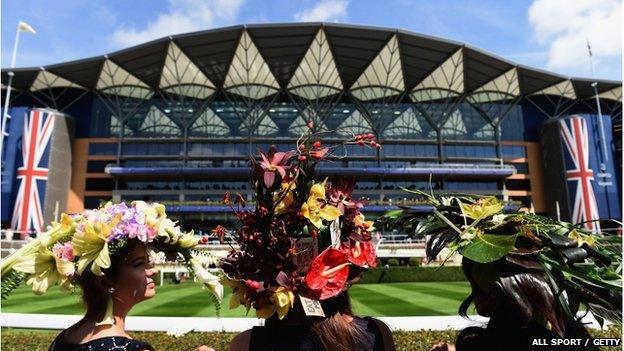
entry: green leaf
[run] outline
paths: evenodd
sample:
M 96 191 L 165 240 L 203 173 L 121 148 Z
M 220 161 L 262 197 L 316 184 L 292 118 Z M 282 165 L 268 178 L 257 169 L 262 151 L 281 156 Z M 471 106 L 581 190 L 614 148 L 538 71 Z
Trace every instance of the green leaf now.
M 479 234 L 470 243 L 459 250 L 460 254 L 476 262 L 483 263 L 489 263 L 499 259 L 504 256 L 514 248 L 515 241 L 518 234 L 510 235 Z
M 438 221 L 432 222 L 428 220 L 423 220 L 418 223 L 414 231 L 414 236 L 417 237 L 421 237 L 428 234 L 437 229 L 443 228 L 447 226 L 448 225 L 443 222 Z
M 393 220 L 400 218 L 403 214 L 403 210 L 401 209 L 398 209 L 394 210 L 390 210 L 384 213 L 383 217 L 388 219 Z

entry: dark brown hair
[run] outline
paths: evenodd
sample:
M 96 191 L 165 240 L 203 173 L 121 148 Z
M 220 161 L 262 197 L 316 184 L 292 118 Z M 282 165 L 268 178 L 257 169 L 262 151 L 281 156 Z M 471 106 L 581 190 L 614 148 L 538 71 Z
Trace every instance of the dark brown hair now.
M 564 318 L 557 295 L 553 292 L 546 275 L 541 269 L 529 269 L 510 264 L 504 258 L 488 265 L 496 271 L 498 276 L 497 280 L 491 283 L 491 288 L 498 291 L 489 298 L 497 298 L 497 304 L 486 328 L 474 327 L 465 328 L 458 336 L 456 346 L 458 351 L 479 350 L 490 349 L 495 345 L 511 350 L 526 350 L 531 340 L 540 338 L 590 338 L 588 332 L 578 320 L 569 321 Z M 462 263 L 462 269 L 472 288 L 471 294 L 463 301 L 459 309 L 459 314 L 466 317 L 469 306 L 481 292 L 475 278 L 473 268 L 479 264 L 464 257 Z M 550 331 L 543 324 L 547 321 L 551 325 Z M 595 350 L 591 346 L 586 349 Z
M 126 245 L 110 257 L 111 265 L 109 268 L 103 270 L 105 277 L 96 276 L 91 270 L 90 264 L 77 279 L 78 284 L 81 288 L 82 292 L 82 300 L 86 310 L 86 317 L 90 317 L 99 320 L 103 319 L 106 311 L 107 301 L 109 294 L 102 285 L 101 279 L 114 279 L 118 277 L 119 269 L 124 261 L 121 258 L 125 256 L 136 247 L 143 244 L 131 239 Z
M 285 317 L 280 321 L 276 314 L 267 319 L 265 325 L 268 327 L 291 324 L 309 326 L 316 341 L 322 345 L 325 350 L 347 351 L 363 349 L 359 344 L 363 337 L 365 331 L 360 329 L 357 324 L 348 322 L 344 316 L 353 316 L 353 312 L 351 307 L 350 298 L 347 291 L 345 291 L 334 297 L 321 301 L 324 313 L 326 317 L 310 317 L 306 316 L 301 305 L 300 300 L 296 297 L 293 307 Z

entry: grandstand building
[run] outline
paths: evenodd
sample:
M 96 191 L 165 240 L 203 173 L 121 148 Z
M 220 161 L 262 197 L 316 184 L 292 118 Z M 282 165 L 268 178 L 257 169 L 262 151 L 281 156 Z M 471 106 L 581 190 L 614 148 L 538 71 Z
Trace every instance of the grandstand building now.
M 39 230 L 62 211 L 77 212 L 108 200 L 144 200 L 164 202 L 186 229 L 207 230 L 233 217 L 220 202 L 225 192 L 250 194 L 248 162 L 250 155 L 273 144 L 282 150 L 295 149 L 296 141 L 312 121 L 314 130 L 325 132 L 323 143 L 342 140 L 358 133 L 374 133 L 383 148 L 346 147 L 344 154 L 319 168 L 320 175 L 355 177 L 358 181 L 355 195 L 370 198 L 365 211 L 372 216 L 400 204 L 418 206 L 402 188 L 496 195 L 528 209 L 573 221 L 621 217 L 621 82 L 568 77 L 517 64 L 462 43 L 422 35 L 403 30 L 323 23 L 236 26 L 168 37 L 106 55 L 42 67 L 2 70 L 2 98 L 4 102 L 9 74 L 13 74 L 8 126 L 2 154 L 2 227 L 23 230 Z M 568 131 L 587 140 L 571 146 L 564 132 Z M 598 94 L 602 120 L 597 113 Z M 55 123 L 43 123 L 53 115 Z M 42 164 L 31 164 L 32 156 Z

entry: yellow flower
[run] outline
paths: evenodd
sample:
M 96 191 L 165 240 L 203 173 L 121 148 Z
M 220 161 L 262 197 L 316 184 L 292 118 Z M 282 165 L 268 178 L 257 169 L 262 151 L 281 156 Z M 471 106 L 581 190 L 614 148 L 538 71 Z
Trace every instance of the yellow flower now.
M 594 236 L 593 235 L 589 235 L 583 234 L 578 231 L 575 229 L 568 234 L 568 237 L 577 241 L 578 248 L 579 247 L 586 243 L 589 246 L 593 246 L 596 244 L 596 240 Z
M 91 271 L 98 276 L 104 276 L 102 269 L 109 268 L 111 264 L 108 248 L 107 237 L 114 226 L 109 226 L 99 222 L 94 223 L 85 223 L 82 231 L 77 231 L 72 240 L 75 256 L 80 256 L 78 263 L 78 273 L 81 275 L 90 262 L 94 262 L 91 266 Z
M 149 204 L 143 201 L 134 201 L 131 203 L 133 207 L 134 206 L 137 212 L 141 212 L 145 214 L 145 221 L 149 226 L 156 227 L 158 226 L 158 222 L 166 218 L 165 210 L 165 206 L 159 203 L 155 203 Z
M 194 237 L 194 233 L 192 230 L 191 232 L 184 234 L 180 236 L 178 241 L 177 244 L 180 248 L 185 249 L 195 247 L 198 243 L 198 239 Z
M 359 213 L 354 219 L 354 224 L 359 227 L 364 229 L 369 232 L 374 230 L 374 221 L 367 221 L 365 220 L 365 216 L 361 213 Z
M 166 243 L 175 244 L 178 240 L 182 234 L 178 226 L 177 227 L 175 222 L 168 218 L 164 218 L 158 222 L 157 232 L 159 237 L 163 237 L 163 241 Z
M 204 268 L 197 259 L 191 257 L 190 262 L 193 269 L 196 281 L 203 283 L 204 287 L 211 291 L 218 299 L 220 301 L 222 300 L 223 296 L 224 289 L 220 282 L 220 278 L 212 274 L 205 269 Z
M 48 247 L 52 243 L 58 242 L 63 237 L 72 235 L 76 225 L 76 221 L 66 214 L 64 212 L 61 217 L 61 222 L 59 223 L 53 222 L 47 232 L 39 233 L 39 237 L 33 240 L 14 253 L 3 260 L 1 264 L 1 275 L 8 273 L 15 263 L 19 261 L 23 257 L 35 254 L 39 249 L 40 246 Z
M 296 187 L 295 182 L 293 181 L 291 182 L 285 182 L 281 184 L 281 189 L 279 192 L 275 192 L 273 196 L 273 201 L 278 201 L 281 197 L 281 201 L 276 205 L 275 210 L 275 214 L 282 214 L 286 213 L 294 201 L 294 193 L 293 191 Z
M 315 227 L 320 228 L 323 226 L 322 220 L 332 221 L 339 217 L 341 214 L 340 210 L 336 207 L 326 203 L 325 190 L 325 182 L 321 183 L 317 183 L 312 186 L 310 190 L 310 194 L 306 202 L 302 205 L 301 209 L 303 216 L 310 220 L 310 221 Z
M 483 218 L 500 213 L 503 209 L 503 204 L 499 200 L 494 197 L 485 197 L 478 200 L 473 204 L 461 204 L 464 215 L 472 219 Z
M 35 294 L 40 295 L 46 292 L 48 288 L 58 282 L 62 289 L 68 291 L 71 286 L 69 276 L 73 275 L 75 270 L 73 262 L 61 259 L 55 255 L 46 247 L 42 245 L 38 251 L 22 257 L 21 257 L 12 268 L 18 271 L 30 274 L 26 284 L 32 285 L 32 290 Z
M 259 318 L 268 318 L 272 316 L 276 311 L 280 320 L 284 318 L 288 312 L 293 306 L 295 297 L 293 292 L 289 289 L 281 286 L 273 290 L 273 292 L 269 298 L 269 304 L 260 309 L 256 310 L 256 313 Z
M 251 303 L 247 297 L 247 288 L 246 284 L 242 281 L 236 280 L 232 280 L 225 277 L 222 279 L 222 283 L 232 288 L 232 292 L 229 303 L 229 308 L 234 309 L 243 304 L 246 308 L 248 312 L 251 307 Z

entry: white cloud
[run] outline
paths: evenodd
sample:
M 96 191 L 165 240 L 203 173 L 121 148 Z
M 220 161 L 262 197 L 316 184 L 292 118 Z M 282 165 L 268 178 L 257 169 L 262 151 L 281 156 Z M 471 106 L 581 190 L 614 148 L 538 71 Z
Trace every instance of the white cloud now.
M 244 0 L 169 0 L 169 7 L 167 12 L 159 15 L 155 20 L 148 23 L 144 28 L 140 29 L 133 27 L 122 27 L 117 29 L 111 37 L 111 41 L 116 45 L 124 47 L 142 43 L 170 35 L 206 29 L 213 27 L 227 25 L 233 23 L 237 17 Z
M 294 16 L 294 20 L 301 22 L 321 22 L 338 21 L 347 17 L 347 12 L 348 0 L 322 0 L 313 7 L 296 13 Z
M 586 40 L 590 42 L 598 75 L 612 74 L 621 70 L 622 34 L 622 4 L 620 0 L 534 0 L 528 11 L 528 19 L 534 31 L 534 36 L 539 44 L 548 46 L 548 68 L 563 73 L 574 75 L 589 76 L 590 72 Z

